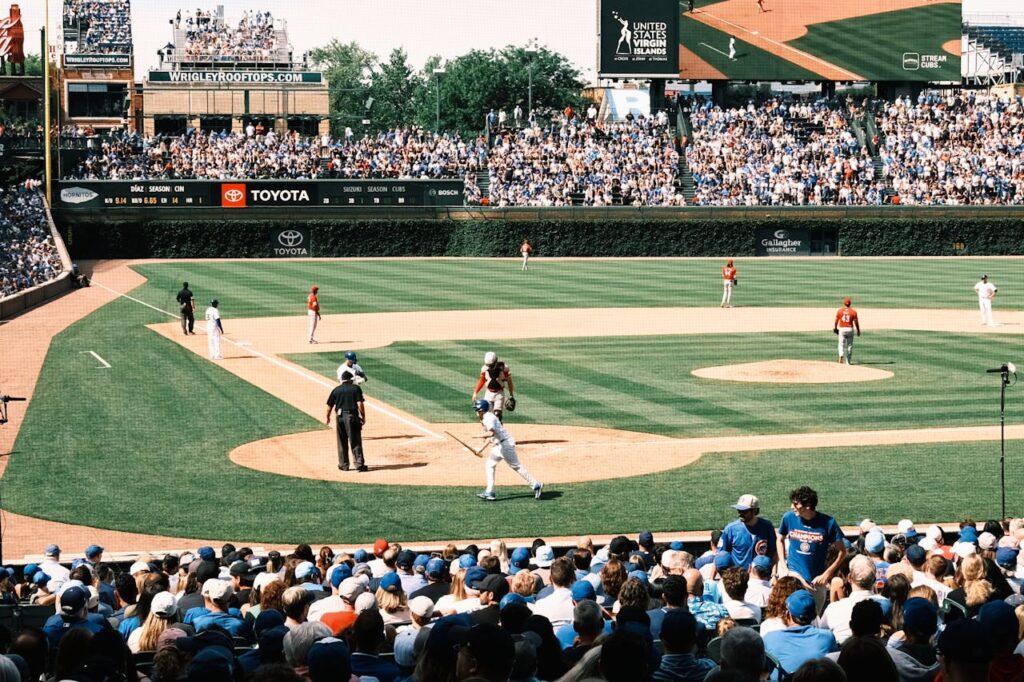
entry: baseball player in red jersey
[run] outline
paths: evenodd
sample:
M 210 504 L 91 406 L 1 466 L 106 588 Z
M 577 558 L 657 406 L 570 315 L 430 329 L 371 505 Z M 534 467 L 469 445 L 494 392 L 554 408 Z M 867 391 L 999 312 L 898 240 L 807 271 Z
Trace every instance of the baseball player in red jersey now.
M 838 334 L 838 350 L 839 356 L 838 361 L 842 363 L 851 364 L 852 358 L 853 335 L 855 330 L 858 337 L 861 333 L 857 312 L 851 306 L 852 301 L 849 296 L 843 299 L 843 307 L 837 310 L 834 323 L 834 333 Z
M 764 6 L 764 0 L 756 0 L 757 4 L 759 8 L 759 12 L 763 13 L 767 11 L 766 10 Z
M 733 264 L 733 260 L 729 259 L 726 264 L 722 269 L 723 285 L 723 294 L 720 306 L 724 308 L 731 307 L 731 298 L 733 289 L 736 284 L 737 270 Z
M 522 270 L 528 270 L 528 261 L 533 249 L 532 248 L 527 239 L 524 239 L 520 249 L 522 258 Z
M 313 344 L 317 343 L 314 337 L 318 322 L 321 317 L 317 294 L 318 292 L 318 287 L 313 285 L 307 298 L 307 312 L 309 320 L 308 333 L 308 343 Z
M 488 401 L 491 411 L 501 420 L 505 403 L 504 389 L 507 384 L 510 396 L 514 396 L 514 386 L 508 365 L 503 362 L 499 362 L 494 352 L 486 352 L 479 378 L 471 398 L 475 402 L 480 391 L 485 388 L 484 400 Z

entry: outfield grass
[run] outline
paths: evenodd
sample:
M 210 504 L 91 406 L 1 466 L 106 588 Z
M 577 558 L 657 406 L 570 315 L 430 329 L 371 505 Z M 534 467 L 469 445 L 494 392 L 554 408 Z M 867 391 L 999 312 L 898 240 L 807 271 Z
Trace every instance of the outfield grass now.
M 726 521 L 738 490 L 758 492 L 770 517 L 778 518 L 790 487 L 807 483 L 822 490 L 822 509 L 851 524 L 865 515 L 886 523 L 911 514 L 916 521 L 993 516 L 998 512 L 998 443 L 985 443 L 713 455 L 681 469 L 628 479 L 555 486 L 540 503 L 510 487 L 499 504 L 483 505 L 467 487 L 400 487 L 355 485 L 276 476 L 237 467 L 225 453 L 257 438 L 323 428 L 317 421 L 142 326 L 168 318 L 132 301 L 120 298 L 55 337 L 3 480 L 5 509 L 64 522 L 139 532 L 288 543 L 301 541 L 364 542 L 381 534 L 422 540 L 454 538 L 708 528 Z M 361 352 L 374 395 L 436 420 L 472 421 L 465 408 L 482 351 L 492 347 L 511 360 L 524 400 L 515 420 L 597 424 L 679 435 L 938 424 L 996 423 L 998 383 L 976 372 L 1020 352 L 1010 336 L 872 332 L 867 320 L 855 356 L 863 362 L 894 362 L 895 380 L 839 387 L 736 386 L 689 377 L 692 366 L 783 356 L 831 358 L 835 339 L 828 333 L 528 341 L 496 345 L 479 342 L 404 344 Z M 132 294 L 168 311 L 182 279 L 190 280 L 199 296 L 221 297 L 227 322 L 240 316 L 302 314 L 306 286 L 319 283 L 326 313 L 490 307 L 715 305 L 719 294 L 718 261 L 539 261 L 525 274 L 512 261 L 414 260 L 396 261 L 231 262 L 151 264 L 139 269 L 153 280 Z M 852 293 L 859 306 L 972 307 L 976 276 L 986 270 L 1001 288 L 997 309 L 1019 279 L 1020 260 L 963 260 L 818 261 L 741 261 L 740 303 L 755 305 L 831 305 L 844 293 Z M 1008 490 L 1020 490 L 1022 442 L 1007 443 Z M 338 358 L 310 355 L 302 360 L 325 374 L 332 374 Z M 1008 423 L 1020 422 L 1020 406 L 1010 393 Z M 86 350 L 95 350 L 113 366 L 101 371 Z M 1011 512 L 1024 513 L 1017 496 L 1011 496 Z
M 772 53 L 761 49 L 745 41 L 740 37 L 736 36 L 736 56 L 735 61 L 728 58 L 728 47 L 732 34 L 718 30 L 683 13 L 680 20 L 680 43 L 727 77 L 736 79 L 783 80 L 821 80 L 820 75 Z M 683 77 L 700 79 L 711 76 L 707 72 L 698 70 L 683 72 Z
M 944 42 L 956 39 L 959 46 L 961 15 L 961 4 L 936 3 L 930 5 L 843 20 L 810 25 L 805 35 L 786 44 L 817 56 L 872 80 L 896 80 L 915 79 L 935 81 L 960 81 L 960 57 L 948 54 L 942 47 Z M 903 70 L 903 53 L 917 53 L 921 55 L 944 55 L 946 60 L 939 69 Z

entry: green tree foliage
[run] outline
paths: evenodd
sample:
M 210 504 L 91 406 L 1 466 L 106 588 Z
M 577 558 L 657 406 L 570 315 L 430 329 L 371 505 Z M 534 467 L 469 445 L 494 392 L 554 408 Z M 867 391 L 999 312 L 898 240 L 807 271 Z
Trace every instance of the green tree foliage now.
M 323 71 L 329 84 L 332 135 L 341 136 L 347 126 L 357 129 L 366 112 L 365 103 L 369 95 L 373 77 L 373 70 L 377 63 L 377 55 L 362 48 L 356 42 L 342 43 L 335 39 L 326 45 L 310 51 L 309 58 L 313 68 Z
M 43 74 L 42 60 L 38 54 L 27 54 L 25 62 L 25 76 L 42 76 Z
M 372 129 L 379 130 L 405 126 L 417 120 L 417 103 L 423 99 L 426 86 L 422 75 L 418 74 L 409 64 L 406 52 L 400 48 L 396 48 L 390 53 L 388 61 L 382 62 L 374 74 L 369 93 L 374 98 L 369 114 Z

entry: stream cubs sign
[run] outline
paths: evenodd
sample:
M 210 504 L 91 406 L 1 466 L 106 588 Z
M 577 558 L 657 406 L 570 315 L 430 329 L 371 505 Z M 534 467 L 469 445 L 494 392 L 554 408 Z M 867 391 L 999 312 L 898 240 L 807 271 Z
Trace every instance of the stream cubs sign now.
M 677 3 L 660 0 L 602 0 L 600 4 L 600 77 L 649 77 L 678 78 L 679 23 Z

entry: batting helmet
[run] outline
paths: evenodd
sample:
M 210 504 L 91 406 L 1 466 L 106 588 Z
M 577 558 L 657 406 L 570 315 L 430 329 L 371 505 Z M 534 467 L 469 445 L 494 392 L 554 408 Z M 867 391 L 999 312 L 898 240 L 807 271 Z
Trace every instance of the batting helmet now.
M 355 352 L 345 352 L 344 358 L 347 360 L 350 360 L 354 362 L 357 360 L 357 356 Z
M 480 399 L 473 402 L 475 411 L 480 412 L 488 412 L 490 409 L 490 403 L 486 400 Z
M 219 303 L 218 299 L 212 299 L 210 303 L 211 306 L 216 307 L 220 304 Z
M 494 365 L 497 360 L 497 355 L 493 352 L 486 352 L 484 359 L 484 364 L 488 366 Z

